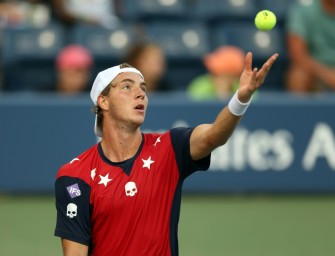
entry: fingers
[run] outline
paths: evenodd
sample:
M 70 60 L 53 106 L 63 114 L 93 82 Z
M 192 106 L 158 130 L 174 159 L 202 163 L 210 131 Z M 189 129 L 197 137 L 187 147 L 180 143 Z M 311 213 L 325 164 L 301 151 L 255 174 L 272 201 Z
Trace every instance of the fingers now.
M 275 61 L 278 57 L 277 53 L 273 54 L 263 65 L 261 69 L 259 70 L 256 68 L 252 68 L 252 53 L 248 52 L 245 57 L 244 70 L 241 75 L 240 80 L 240 86 L 244 84 L 249 84 L 245 87 L 247 88 L 251 91 L 255 91 L 264 82 L 267 75 L 271 67 Z
M 244 68 L 246 71 L 251 71 L 252 69 L 252 53 L 250 52 L 249 51 L 246 55 L 245 59 L 245 63 Z
M 262 83 L 270 70 L 274 62 L 275 62 L 279 55 L 276 53 L 275 53 L 265 62 L 260 70 L 257 75 L 258 78 Z
M 252 71 L 252 77 L 251 75 L 250 85 L 252 86 L 252 90 L 258 89 L 257 88 L 257 75 L 258 69 L 256 68 L 255 67 Z
M 267 70 L 265 71 L 269 71 L 271 67 L 275 61 L 278 57 L 278 56 L 277 52 L 276 54 L 274 54 L 263 64 L 262 69 Z
M 265 68 L 268 72 L 275 61 L 278 57 L 279 56 L 276 52 L 276 54 L 273 54 L 264 64 L 262 68 L 264 67 L 264 70 Z

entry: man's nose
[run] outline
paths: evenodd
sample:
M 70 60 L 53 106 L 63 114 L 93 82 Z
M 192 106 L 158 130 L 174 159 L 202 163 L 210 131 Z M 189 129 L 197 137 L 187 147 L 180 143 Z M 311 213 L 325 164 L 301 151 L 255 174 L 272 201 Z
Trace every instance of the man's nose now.
M 136 94 L 135 92 L 136 98 L 140 98 L 144 99 L 145 95 L 145 93 L 141 87 L 137 87 L 139 88 L 136 88 Z

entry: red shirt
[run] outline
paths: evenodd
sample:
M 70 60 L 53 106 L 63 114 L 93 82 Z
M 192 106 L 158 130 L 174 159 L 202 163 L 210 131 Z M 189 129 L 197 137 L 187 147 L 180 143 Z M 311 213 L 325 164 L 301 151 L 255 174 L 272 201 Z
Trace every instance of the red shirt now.
M 183 181 L 187 176 L 197 170 L 209 168 L 210 156 L 198 161 L 191 160 L 190 154 L 189 141 L 192 129 L 188 128 L 177 128 L 163 134 L 144 134 L 142 144 L 134 157 L 123 162 L 115 163 L 108 160 L 104 155 L 100 144 L 95 145 L 68 163 L 61 167 L 57 175 L 55 186 L 56 192 L 57 220 L 55 235 L 70 240 L 90 246 L 91 255 L 118 255 L 127 256 L 133 255 L 158 256 L 178 255 L 177 227 L 179 219 L 181 194 Z

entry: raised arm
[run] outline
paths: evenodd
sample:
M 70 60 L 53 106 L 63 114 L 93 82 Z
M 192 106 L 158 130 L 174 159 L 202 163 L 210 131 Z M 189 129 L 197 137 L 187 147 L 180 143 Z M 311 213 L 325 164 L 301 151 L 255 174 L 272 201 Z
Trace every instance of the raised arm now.
M 256 68 L 252 69 L 252 53 L 248 52 L 245 58 L 245 66 L 240 78 L 239 86 L 238 90 L 229 103 L 218 115 L 213 124 L 203 124 L 196 127 L 193 132 L 190 139 L 190 153 L 193 160 L 198 160 L 208 155 L 216 148 L 226 143 L 239 122 L 244 111 L 250 102 L 253 94 L 263 83 L 272 65 L 278 57 L 278 54 L 273 54 L 264 64 L 260 70 Z

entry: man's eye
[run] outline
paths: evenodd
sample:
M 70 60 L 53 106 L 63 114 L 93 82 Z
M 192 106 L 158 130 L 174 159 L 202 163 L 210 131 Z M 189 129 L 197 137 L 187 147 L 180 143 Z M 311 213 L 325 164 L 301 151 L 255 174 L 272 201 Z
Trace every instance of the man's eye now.
M 122 89 L 127 90 L 131 89 L 130 88 L 130 86 L 128 85 L 124 85 L 122 88 Z

